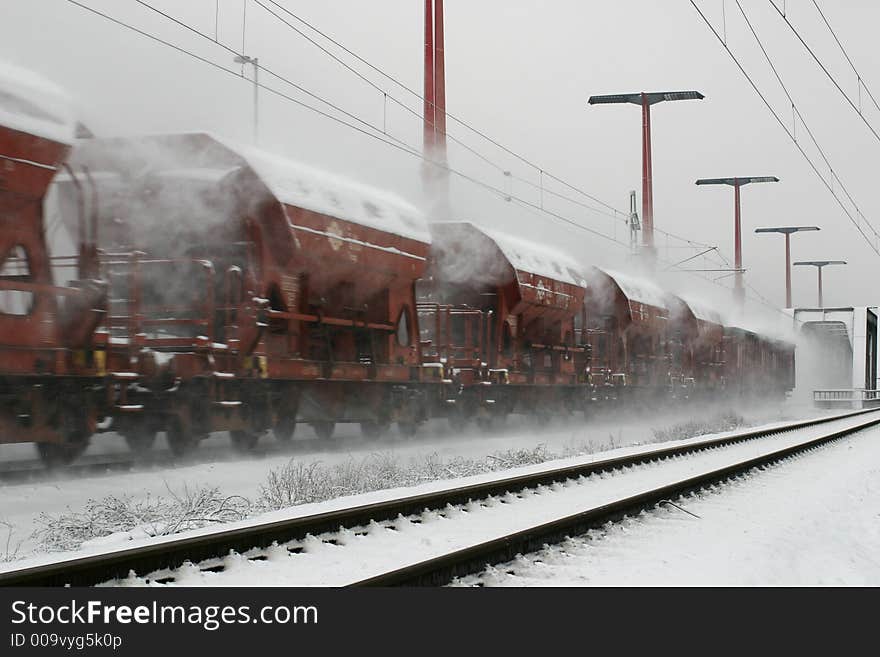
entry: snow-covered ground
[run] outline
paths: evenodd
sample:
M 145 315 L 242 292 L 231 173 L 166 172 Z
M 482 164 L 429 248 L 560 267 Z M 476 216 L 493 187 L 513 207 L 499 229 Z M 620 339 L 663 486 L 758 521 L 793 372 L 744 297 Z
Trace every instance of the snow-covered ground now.
M 865 418 L 845 418 L 828 424 L 775 435 L 762 439 L 704 451 L 521 492 L 455 506 L 381 523 L 373 522 L 362 528 L 350 528 L 243 554 L 233 554 L 205 565 L 211 569 L 202 570 L 198 565 L 188 564 L 170 571 L 161 571 L 146 578 L 134 576 L 117 583 L 128 586 L 151 585 L 158 579 L 172 578 L 174 585 L 197 586 L 251 586 L 274 585 L 305 586 L 342 586 L 488 541 L 496 540 L 514 532 L 562 518 L 661 486 L 809 440 L 830 430 L 858 425 Z M 358 503 L 371 503 L 387 496 L 381 492 L 362 496 Z M 470 484 L 493 477 L 483 475 L 456 481 L 455 485 Z M 543 464 L 516 469 L 516 474 L 547 468 Z M 441 481 L 419 487 L 419 492 L 444 486 Z M 576 457 L 553 465 L 572 465 L 586 458 Z M 309 505 L 309 513 L 326 510 L 324 505 Z M 263 521 L 274 520 L 286 512 L 276 512 Z M 247 521 L 232 526 L 248 525 Z
M 880 429 L 875 428 L 787 461 L 767 471 L 757 472 L 680 503 L 698 518 L 668 506 L 541 550 L 459 581 L 459 585 L 510 586 L 681 585 L 770 585 L 793 586 L 837 585 L 880 586 Z
M 252 456 L 242 456 L 227 448 L 225 438 L 219 437 L 205 443 L 204 453 L 196 456 L 205 460 L 190 461 L 171 467 L 143 467 L 132 472 L 75 478 L 60 474 L 48 480 L 0 486 L 0 560 L 7 556 L 27 557 L 39 549 L 33 532 L 40 526 L 40 514 L 58 514 L 83 508 L 89 501 L 115 495 L 156 498 L 202 487 L 217 487 L 223 495 L 237 495 L 254 500 L 270 472 L 283 467 L 291 461 L 328 465 L 366 458 L 379 452 L 401 462 L 435 454 L 440 458 L 481 458 L 509 449 L 530 449 L 541 443 L 551 452 L 582 451 L 600 451 L 655 441 L 652 429 L 661 429 L 686 419 L 679 412 L 654 413 L 651 417 L 619 414 L 605 417 L 586 424 L 578 420 L 542 427 L 511 422 L 507 431 L 493 435 L 474 433 L 453 435 L 439 422 L 425 428 L 415 440 L 365 443 L 356 438 L 358 431 L 354 426 L 340 426 L 343 442 L 325 446 L 313 441 L 285 450 L 273 447 Z M 819 414 L 809 407 L 790 406 L 782 409 L 774 408 L 739 410 L 748 424 L 786 420 Z M 109 454 L 124 449 L 113 435 L 97 437 L 90 451 Z M 0 459 L 31 458 L 33 448 L 29 445 L 14 445 L 0 449 Z M 719 409 L 703 409 L 700 415 L 709 418 L 717 416 Z M 310 435 L 308 427 L 301 427 L 297 436 Z M 7 552 L 2 548 L 9 537 Z

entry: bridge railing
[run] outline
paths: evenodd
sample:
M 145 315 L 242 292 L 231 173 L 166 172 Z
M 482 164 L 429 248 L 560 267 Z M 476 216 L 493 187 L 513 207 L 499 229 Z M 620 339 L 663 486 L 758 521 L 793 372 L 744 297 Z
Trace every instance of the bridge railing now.
M 813 395 L 814 406 L 827 407 L 848 406 L 854 408 L 859 408 L 875 406 L 880 406 L 880 391 L 874 389 L 855 388 L 851 389 L 830 389 L 814 390 Z

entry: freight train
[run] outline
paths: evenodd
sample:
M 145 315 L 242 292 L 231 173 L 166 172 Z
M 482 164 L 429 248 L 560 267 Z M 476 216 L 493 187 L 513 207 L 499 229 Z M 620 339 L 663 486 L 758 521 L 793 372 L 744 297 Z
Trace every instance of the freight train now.
M 319 437 L 330 438 L 337 423 L 358 423 L 365 437 L 376 437 L 392 427 L 408 437 L 430 418 L 446 418 L 452 426 L 499 427 L 511 413 L 547 418 L 628 404 L 662 404 L 736 396 L 781 397 L 794 386 L 794 347 L 789 343 L 724 323 L 718 313 L 628 275 L 588 265 L 541 245 L 465 222 L 429 223 L 417 209 L 396 197 L 206 133 L 103 139 L 77 139 L 75 126 L 52 88 L 25 76 L 6 76 L 0 104 L 0 443 L 33 442 L 47 465 L 70 463 L 86 448 L 93 433 L 113 430 L 136 452 L 148 451 L 161 431 L 175 454 L 186 454 L 213 432 L 228 432 L 234 445 L 246 451 L 270 431 L 278 441 L 290 441 L 298 425 L 309 424 Z M 71 253 L 50 253 L 50 237 L 61 224 L 72 237 Z

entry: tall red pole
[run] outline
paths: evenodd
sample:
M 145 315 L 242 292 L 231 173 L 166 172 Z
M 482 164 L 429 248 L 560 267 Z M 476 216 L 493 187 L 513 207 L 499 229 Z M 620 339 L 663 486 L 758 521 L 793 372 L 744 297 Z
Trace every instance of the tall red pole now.
M 642 149 L 643 169 L 642 204 L 643 208 L 643 245 L 652 253 L 654 244 L 653 225 L 653 202 L 652 179 L 651 132 L 650 107 L 646 94 L 642 91 L 641 98 L 643 121 Z
M 434 146 L 435 108 L 435 98 L 434 91 L 435 87 L 434 72 L 434 36 L 432 0 L 425 0 L 425 40 L 424 63 L 424 144 L 423 149 L 425 156 L 432 157 Z
M 823 290 L 822 271 L 823 267 L 817 267 L 818 271 L 818 304 L 819 308 L 823 308 Z
M 446 123 L 445 100 L 445 55 L 444 18 L 443 0 L 435 0 L 435 27 L 434 52 L 435 76 L 434 80 L 435 90 L 434 96 L 435 102 L 434 123 L 436 128 L 435 137 L 435 142 L 440 159 L 445 162 L 446 157 Z
M 785 233 L 786 264 L 786 308 L 792 308 L 791 291 L 791 267 L 790 244 L 790 233 Z
M 742 273 L 742 251 L 741 228 L 740 189 L 740 185 L 738 180 L 734 178 L 735 202 L 735 297 L 741 304 L 744 300 L 745 295 L 744 291 Z

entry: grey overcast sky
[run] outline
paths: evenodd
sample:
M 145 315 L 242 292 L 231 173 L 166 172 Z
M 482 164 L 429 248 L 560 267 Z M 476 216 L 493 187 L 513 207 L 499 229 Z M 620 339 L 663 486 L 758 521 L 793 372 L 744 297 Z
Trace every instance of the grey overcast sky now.
M 826 305 L 876 305 L 876 274 L 879 261 L 687 0 L 617 0 L 446 0 L 447 110 L 557 176 L 622 210 L 627 208 L 629 189 L 640 189 L 640 110 L 635 106 L 586 106 L 590 94 L 696 88 L 706 100 L 660 104 L 653 111 L 655 226 L 715 246 L 733 258 L 733 193 L 731 188 L 694 186 L 697 177 L 777 175 L 782 183 L 750 186 L 743 189 L 743 237 L 746 280 L 775 305 L 783 305 L 783 237 L 754 235 L 756 226 L 815 224 L 823 231 L 793 236 L 793 259 L 846 259 L 850 266 L 826 271 Z M 109 22 L 65 0 L 1 0 L 0 57 L 43 74 L 68 90 L 87 124 L 99 135 L 210 129 L 247 143 L 252 140 L 252 85 Z M 419 118 L 362 81 L 251 0 L 147 0 L 151 4 L 241 52 L 259 57 L 261 64 L 408 144 L 421 145 Z M 876 177 L 880 143 L 807 54 L 768 0 L 739 0 L 829 161 L 868 221 L 880 232 L 880 213 Z M 260 146 L 396 192 L 422 204 L 419 160 L 262 90 L 260 94 Z M 413 89 L 422 89 L 422 0 L 277 0 L 287 8 Z M 776 0 L 851 98 L 860 99 L 865 118 L 880 132 L 880 113 L 867 96 L 866 87 L 880 99 L 880 54 L 875 45 L 880 3 L 867 0 L 817 0 L 865 81 L 861 88 L 810 0 Z M 455 178 L 452 182 L 453 215 L 545 241 L 589 262 L 626 269 L 627 249 Z M 501 172 L 539 184 L 540 173 L 450 121 L 448 131 L 498 164 L 490 165 L 451 143 L 449 159 L 454 168 L 538 205 L 541 191 Z M 793 112 L 749 31 L 736 0 L 696 0 L 791 129 Z M 155 14 L 135 0 L 79 0 L 84 3 L 240 73 L 230 53 Z M 623 223 L 551 195 L 558 191 L 595 207 L 596 203 L 546 178 L 545 209 L 626 242 Z M 662 273 L 657 275 L 671 287 L 689 287 L 720 305 L 730 305 L 730 292 L 683 273 Z M 794 269 L 794 304 L 815 303 L 815 270 Z M 334 48 L 364 75 L 418 112 L 419 100 Z M 679 242 L 658 235 L 661 256 L 677 262 L 696 252 Z M 263 71 L 260 80 L 290 96 L 339 114 Z M 796 137 L 827 178 L 828 172 L 798 121 Z M 718 269 L 718 260 L 697 258 L 684 267 Z

